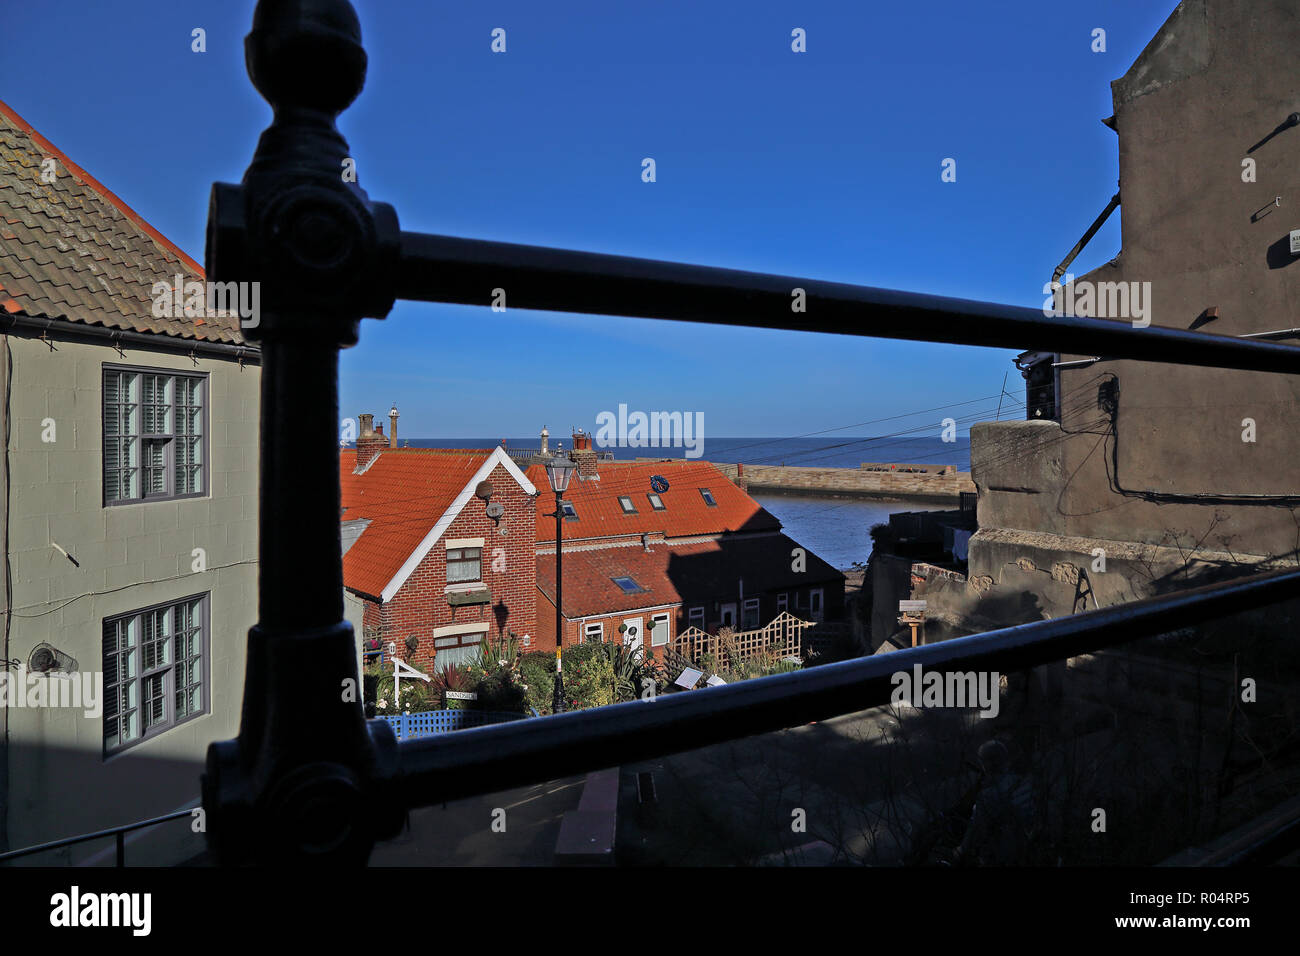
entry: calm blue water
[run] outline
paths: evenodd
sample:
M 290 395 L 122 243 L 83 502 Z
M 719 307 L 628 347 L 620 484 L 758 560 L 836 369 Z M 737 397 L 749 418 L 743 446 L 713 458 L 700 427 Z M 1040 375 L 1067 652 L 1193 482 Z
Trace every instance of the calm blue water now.
M 865 499 L 837 499 L 815 496 L 773 494 L 760 491 L 750 495 L 783 523 L 783 531 L 800 544 L 840 570 L 849 570 L 855 562 L 866 563 L 873 547 L 869 532 L 874 524 L 887 522 L 890 514 L 895 512 L 944 510 L 949 507 L 926 502 L 888 501 Z
M 705 438 L 702 459 L 730 463 L 856 468 L 861 462 L 887 462 L 954 465 L 961 471 L 969 470 L 970 446 L 968 437 L 947 444 L 936 438 L 886 436 L 871 438 L 821 436 L 805 438 Z M 865 563 L 871 552 L 870 528 L 894 512 L 943 510 L 945 506 L 926 503 L 851 499 L 759 492 L 752 496 L 781 521 L 788 535 L 834 566 L 845 571 L 855 562 Z M 435 448 L 489 448 L 499 445 L 502 439 L 409 439 L 410 447 Z M 682 448 L 599 448 L 600 452 L 612 451 L 616 459 L 628 460 L 640 457 L 685 457 Z M 534 449 L 540 446 L 539 438 L 506 439 L 509 449 Z M 572 446 L 569 440 L 562 439 L 564 449 Z
M 937 438 L 902 436 L 863 437 L 818 436 L 805 438 L 705 438 L 701 458 L 715 462 L 823 467 L 856 467 L 863 462 L 888 462 L 955 465 L 962 471 L 969 470 L 970 452 L 969 438 L 960 438 L 949 444 Z M 463 438 L 459 439 L 409 439 L 409 446 L 423 448 L 490 448 L 501 444 L 502 438 Z M 685 457 L 684 448 L 657 448 L 596 448 L 600 452 L 611 452 L 620 460 L 641 457 Z M 504 439 L 510 449 L 537 449 L 541 441 L 535 436 Z M 560 439 L 565 449 L 571 448 L 571 440 L 561 435 Z M 557 438 L 553 436 L 550 444 L 553 449 Z

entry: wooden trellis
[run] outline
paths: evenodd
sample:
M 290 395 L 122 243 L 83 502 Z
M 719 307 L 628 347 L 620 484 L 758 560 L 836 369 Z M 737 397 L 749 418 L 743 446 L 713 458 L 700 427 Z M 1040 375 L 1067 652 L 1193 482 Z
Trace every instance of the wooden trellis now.
M 674 653 L 697 663 L 710 655 L 721 669 L 729 667 L 733 661 L 741 661 L 767 653 L 779 656 L 801 658 L 804 633 L 817 626 L 815 622 L 804 621 L 785 611 L 761 628 L 745 631 L 730 631 L 724 627 L 718 634 L 710 634 L 693 625 L 678 633 L 670 646 Z

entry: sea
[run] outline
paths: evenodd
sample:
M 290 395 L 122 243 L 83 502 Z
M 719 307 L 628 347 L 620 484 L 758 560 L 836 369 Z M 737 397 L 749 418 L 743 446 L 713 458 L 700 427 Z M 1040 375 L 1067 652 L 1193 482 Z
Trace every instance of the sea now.
M 970 446 L 968 437 L 945 443 L 941 439 L 895 436 L 853 437 L 824 435 L 787 438 L 705 438 L 699 459 L 724 463 L 856 468 L 864 462 L 954 465 L 961 472 L 970 469 Z M 782 522 L 786 534 L 840 570 L 851 570 L 855 563 L 865 564 L 871 552 L 870 528 L 895 512 L 944 510 L 949 506 L 913 501 L 831 497 L 759 491 L 751 495 Z M 399 439 L 400 444 L 423 448 L 493 448 L 504 443 L 509 451 L 538 450 L 540 441 L 536 436 L 523 439 L 511 438 Z M 597 447 L 597 452 L 613 454 L 616 460 L 630 460 L 640 457 L 686 457 L 686 450 L 680 446 L 655 448 Z M 561 438 L 565 449 L 572 444 Z

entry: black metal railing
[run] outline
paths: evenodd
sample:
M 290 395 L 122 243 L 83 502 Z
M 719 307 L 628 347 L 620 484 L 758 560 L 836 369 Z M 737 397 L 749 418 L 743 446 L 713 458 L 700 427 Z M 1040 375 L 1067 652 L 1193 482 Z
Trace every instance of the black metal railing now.
M 1074 616 L 708 690 L 398 744 L 385 721 L 365 721 L 357 694 L 349 704 L 339 688 L 357 679 L 352 628 L 343 621 L 338 483 L 337 475 L 338 349 L 355 343 L 361 317 L 385 317 L 397 298 L 488 305 L 492 288 L 507 288 L 512 307 L 629 316 L 1091 355 L 1289 374 L 1300 374 L 1300 349 L 1274 343 L 1071 317 L 1045 317 L 1040 310 L 698 266 L 400 231 L 395 211 L 339 177 L 348 149 L 333 120 L 362 90 L 366 64 L 356 13 L 346 0 L 260 0 L 245 47 L 250 78 L 276 111 L 240 186 L 214 185 L 206 248 L 209 280 L 262 282 L 263 321 L 247 334 L 262 342 L 261 472 L 259 622 L 250 632 L 239 738 L 211 745 L 202 785 L 210 845 L 219 860 L 365 862 L 375 842 L 397 834 L 408 809 L 739 738 L 888 703 L 891 673 L 912 668 L 1008 671 L 1045 663 L 1300 595 L 1300 571 L 1277 572 Z M 806 311 L 792 311 L 792 298 L 801 288 Z
M 125 837 L 127 833 L 156 826 L 171 821 L 183 818 L 194 819 L 194 809 L 183 809 L 159 816 L 118 826 L 0 853 L 0 863 L 95 840 L 113 838 L 115 843 L 115 866 L 119 868 L 126 866 L 125 845 Z

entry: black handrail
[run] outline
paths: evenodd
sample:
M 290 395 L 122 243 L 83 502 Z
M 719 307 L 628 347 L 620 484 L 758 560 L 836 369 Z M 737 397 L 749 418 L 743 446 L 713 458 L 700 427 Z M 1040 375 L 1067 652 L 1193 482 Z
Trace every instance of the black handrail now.
M 893 675 L 920 665 L 923 672 L 1010 673 L 1164 633 L 1300 595 L 1300 570 L 1285 570 L 1205 586 L 1076 615 L 1030 623 L 875 656 L 821 665 L 803 670 L 648 700 L 639 700 L 530 721 L 474 729 L 440 737 L 413 740 L 399 744 L 402 801 L 410 808 L 533 784 L 608 767 L 615 752 L 618 762 L 633 762 L 887 705 L 894 691 Z
M 261 469 L 259 623 L 250 631 L 240 736 L 210 746 L 202 787 L 209 843 L 219 861 L 365 863 L 376 840 L 396 836 L 410 808 L 791 726 L 888 702 L 890 674 L 918 663 L 932 669 L 1016 670 L 1300 595 L 1300 571 L 1280 572 L 891 654 L 675 696 L 398 744 L 387 722 L 363 717 L 352 628 L 343 619 L 337 471 L 338 350 L 356 343 L 361 317 L 385 317 L 397 298 L 487 304 L 491 289 L 506 288 L 511 306 L 1062 352 L 1292 374 L 1300 373 L 1300 349 L 1277 344 L 1093 319 L 1043 315 L 1040 310 L 650 260 L 402 232 L 395 211 L 339 176 L 351 152 L 333 120 L 363 89 L 366 61 L 356 14 L 348 0 L 259 0 L 245 45 L 250 78 L 276 112 L 240 185 L 213 185 L 206 254 L 209 280 L 262 282 L 263 321 L 245 334 L 262 345 Z M 802 288 L 805 312 L 791 308 Z
M 1140 329 L 1118 321 L 1047 315 L 1039 309 L 800 278 L 571 250 L 403 232 L 396 296 L 403 299 L 487 305 L 493 288 L 506 289 L 508 307 L 515 308 L 701 322 L 726 325 L 1094 355 L 1154 362 L 1300 374 L 1300 347 L 1152 326 Z M 793 289 L 803 289 L 805 312 L 792 311 Z
M 193 817 L 195 808 L 188 808 L 141 821 L 48 842 L 16 850 L 0 853 L 0 863 L 38 853 L 93 840 L 112 836 L 116 838 L 116 867 L 125 867 L 125 833 L 149 827 L 183 817 Z

